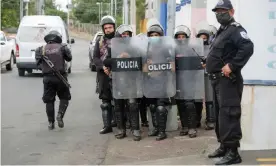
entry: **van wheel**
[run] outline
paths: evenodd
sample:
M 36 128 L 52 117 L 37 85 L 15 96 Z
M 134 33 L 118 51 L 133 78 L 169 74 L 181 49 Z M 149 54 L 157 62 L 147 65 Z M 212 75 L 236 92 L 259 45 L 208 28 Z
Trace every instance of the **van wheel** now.
M 24 76 L 25 74 L 25 69 L 18 69 L 18 72 L 19 76 Z
M 69 75 L 71 72 L 71 66 L 68 70 Z
M 13 67 L 13 54 L 11 52 L 10 63 L 6 65 L 6 69 L 7 71 L 11 71 Z
M 32 69 L 29 69 L 27 70 L 28 74 L 32 74 Z

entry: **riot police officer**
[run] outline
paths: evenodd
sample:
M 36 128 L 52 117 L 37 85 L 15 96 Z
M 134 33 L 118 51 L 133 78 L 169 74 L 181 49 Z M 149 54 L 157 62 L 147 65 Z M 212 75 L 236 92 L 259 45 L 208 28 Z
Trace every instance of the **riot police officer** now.
M 110 57 L 111 57 L 111 51 L 110 47 L 111 39 L 114 37 L 115 33 L 115 19 L 111 16 L 104 16 L 101 20 L 102 31 L 104 32 L 104 36 L 96 41 L 96 43 L 94 49 L 93 57 L 95 66 L 97 70 L 98 88 L 99 97 L 102 101 L 101 107 L 102 111 L 102 115 L 104 127 L 103 128 L 100 132 L 100 134 L 104 134 L 112 132 L 112 127 L 111 123 L 112 119 L 112 105 L 111 103 L 113 98 L 112 97 L 110 81 L 111 82 L 109 75 L 110 75 L 110 69 L 103 65 L 103 62 Z
M 129 113 L 129 116 L 127 116 L 127 120 L 129 120 L 131 125 L 131 129 L 134 137 L 134 141 L 140 141 L 141 139 L 140 129 L 139 122 L 139 115 L 138 100 L 134 98 L 128 99 L 115 99 L 117 95 L 113 94 L 114 98 L 115 108 L 115 114 L 117 125 L 118 130 L 119 132 L 114 136 L 118 139 L 121 139 L 125 137 L 126 137 L 126 127 L 125 114 Z M 134 52 L 135 48 L 131 47 L 129 37 L 133 37 L 132 36 L 133 31 L 131 26 L 129 25 L 125 25 L 123 24 L 118 27 L 116 31 L 116 38 L 122 38 L 122 40 L 117 40 L 112 43 L 112 49 L 113 47 L 112 54 L 112 58 L 117 56 L 117 54 L 119 54 L 119 58 L 127 58 L 130 56 L 134 56 L 132 55 L 138 52 Z M 131 72 L 125 73 L 121 73 L 117 72 L 115 76 L 115 80 L 111 80 L 113 81 L 113 85 L 115 85 L 116 86 L 112 88 L 117 88 L 112 92 L 114 93 L 118 92 L 118 93 L 122 93 L 120 90 L 126 89 L 127 92 L 128 88 L 128 85 L 132 85 L 136 82 L 132 81 L 136 78 L 132 78 L 133 76 L 129 73 Z M 107 60 L 103 63 L 109 67 L 113 70 L 112 66 L 109 65 L 113 63 Z M 129 112 L 126 111 L 125 107 L 127 107 Z M 127 87 L 120 87 L 118 86 L 123 86 L 125 85 Z M 126 83 L 130 81 L 130 84 Z M 117 90 L 120 89 L 119 92 Z M 113 55 L 114 52 L 115 55 Z M 111 75 L 114 76 L 114 74 Z
M 196 123 L 196 117 L 197 117 L 194 97 L 193 96 L 189 98 L 189 99 L 185 97 L 179 97 L 181 98 L 176 97 L 176 102 L 179 113 L 182 128 L 180 132 L 180 136 L 189 135 L 190 138 L 193 138 L 197 136 Z M 191 34 L 190 30 L 187 26 L 181 25 L 175 28 L 174 37 L 177 41 L 176 43 L 181 45 L 184 44 L 184 47 L 188 42 L 188 41 L 184 39 L 189 39 Z M 181 48 L 183 47 L 176 48 L 176 57 L 183 54 L 194 54 L 193 50 L 192 52 L 186 45 L 186 48 Z M 181 80 L 181 75 L 179 71 L 177 69 L 176 73 L 176 77 L 178 81 L 177 80 L 177 86 L 179 84 L 183 84 L 183 87 L 184 86 L 188 85 L 183 81 L 183 83 Z M 190 91 L 195 91 L 195 88 L 190 87 Z M 178 60 L 176 58 L 176 64 L 178 64 Z M 188 81 L 190 81 L 188 77 L 185 78 Z M 186 96 L 186 94 L 183 94 L 179 96 Z M 178 83 L 178 82 L 182 82 L 181 83 Z M 198 61 L 200 61 L 199 58 Z
M 44 90 L 42 99 L 46 106 L 46 111 L 48 119 L 49 124 L 47 129 L 51 130 L 55 128 L 55 99 L 56 93 L 60 100 L 59 109 L 56 119 L 60 128 L 64 127 L 63 119 L 69 103 L 69 100 L 71 100 L 71 96 L 69 88 L 59 79 L 51 68 L 47 64 L 43 59 L 43 56 L 46 56 L 53 64 L 56 70 L 67 80 L 67 75 L 65 67 L 65 61 L 70 62 L 72 59 L 71 51 L 69 49 L 66 45 L 62 44 L 62 35 L 57 31 L 50 31 L 44 38 L 45 42 L 47 43 L 46 46 L 37 48 L 35 56 L 36 57 L 37 65 L 41 65 L 43 77 Z
M 206 113 L 205 128 L 206 130 L 210 130 L 214 129 L 215 125 L 215 112 L 213 104 L 214 100 L 213 99 L 213 92 L 212 88 L 211 83 L 208 77 L 208 75 L 205 71 L 204 85 L 205 83 L 205 103 Z M 205 59 L 209 52 L 209 42 L 211 34 L 210 29 L 209 27 L 205 27 L 200 29 L 196 36 L 197 38 L 201 38 L 203 39 Z M 199 101 L 195 103 L 195 104 L 197 111 L 197 120 L 198 126 L 200 126 L 202 114 L 203 105 L 203 101 Z
M 165 93 L 171 89 L 169 87 L 167 90 L 167 85 L 171 86 L 172 85 L 169 81 L 167 76 L 171 74 L 169 70 L 174 70 L 174 68 L 169 69 L 166 73 L 162 71 L 154 72 L 149 72 L 149 65 L 156 63 L 165 62 L 170 63 L 171 59 L 174 55 L 171 55 L 172 51 L 171 49 L 166 47 L 165 41 L 161 39 L 164 35 L 164 31 L 160 24 L 154 24 L 149 26 L 147 30 L 147 35 L 149 38 L 146 61 L 143 67 L 145 73 L 144 82 L 144 94 L 149 105 L 150 110 L 152 118 L 152 121 L 154 129 L 149 132 L 148 136 L 157 136 L 155 140 L 159 141 L 167 138 L 166 132 L 166 127 L 168 111 L 167 106 L 170 106 L 171 104 L 169 97 L 167 98 Z M 153 96 L 165 96 L 162 98 L 158 98 Z
M 254 45 L 248 36 L 246 31 L 241 24 L 237 23 L 234 18 L 234 10 L 230 0 L 220 0 L 212 11 L 215 12 L 217 20 L 221 25 L 212 42 L 209 55 L 207 56 L 206 67 L 207 71 L 209 74 L 215 94 L 215 99 L 217 115 L 216 128 L 216 133 L 220 146 L 216 151 L 208 156 L 209 158 L 220 157 L 224 157 L 215 164 L 220 165 L 228 165 L 243 162 L 238 152 L 238 148 L 240 145 L 240 139 L 242 138 L 242 134 L 240 121 L 241 115 L 241 103 L 243 88 L 243 78 L 241 72 L 242 69 L 246 64 L 254 52 Z

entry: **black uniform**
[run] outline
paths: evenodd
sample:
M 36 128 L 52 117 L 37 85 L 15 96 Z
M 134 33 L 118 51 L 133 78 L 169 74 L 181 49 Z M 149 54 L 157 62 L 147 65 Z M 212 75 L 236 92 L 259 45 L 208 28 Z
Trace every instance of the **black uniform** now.
M 97 72 L 98 88 L 99 97 L 102 101 L 101 107 L 102 111 L 102 115 L 104 126 L 100 133 L 103 134 L 107 133 L 112 132 L 112 128 L 111 124 L 112 118 L 112 105 L 111 103 L 112 99 L 111 84 L 111 80 L 109 76 L 104 73 L 103 67 L 103 63 L 106 59 L 111 57 L 111 50 L 110 45 L 111 39 L 104 36 L 102 41 L 100 42 L 101 39 L 97 40 L 94 49 L 93 57 L 94 63 L 96 67 Z
M 242 134 L 240 121 L 241 115 L 241 103 L 243 88 L 243 78 L 241 74 L 241 70 L 252 55 L 254 46 L 251 40 L 247 36 L 245 29 L 238 23 L 233 20 L 226 26 L 221 26 L 212 42 L 206 64 L 206 68 L 211 80 L 215 95 L 216 121 L 216 133 L 218 141 L 221 143 L 221 147 L 214 153 L 208 156 L 211 157 L 215 157 L 227 155 L 229 155 L 218 164 L 223 164 L 227 163 L 230 164 L 234 161 L 229 159 L 238 157 L 237 149 L 240 145 L 240 139 L 242 138 Z M 221 69 L 228 63 L 232 71 L 236 78 L 229 78 L 221 75 Z
M 43 52 L 42 47 L 39 47 L 36 51 L 36 60 L 38 65 L 41 65 L 43 76 L 44 91 L 42 99 L 45 104 L 46 102 L 46 111 L 49 123 L 49 129 L 53 129 L 55 120 L 55 109 L 54 105 L 56 93 L 60 100 L 59 111 L 57 117 L 59 127 L 63 127 L 63 123 L 62 118 L 63 118 L 69 103 L 69 100 L 71 100 L 71 96 L 69 88 L 64 85 L 64 83 L 59 80 L 54 74 L 50 67 L 42 60 Z M 48 42 L 44 48 L 45 54 L 54 65 L 57 70 L 61 73 L 67 81 L 67 74 L 65 68 L 65 61 L 71 61 L 72 59 L 71 51 L 69 50 L 67 46 L 53 40 Z

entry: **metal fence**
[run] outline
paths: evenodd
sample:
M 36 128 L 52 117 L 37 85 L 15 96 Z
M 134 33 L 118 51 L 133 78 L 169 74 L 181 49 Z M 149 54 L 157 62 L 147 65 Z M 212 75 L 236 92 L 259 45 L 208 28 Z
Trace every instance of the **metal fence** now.
M 100 25 L 98 24 L 82 23 L 78 22 L 80 21 L 75 21 L 71 20 L 70 23 L 70 27 L 69 25 L 70 29 L 71 29 L 78 32 L 82 32 L 87 34 L 92 35 L 102 30 Z

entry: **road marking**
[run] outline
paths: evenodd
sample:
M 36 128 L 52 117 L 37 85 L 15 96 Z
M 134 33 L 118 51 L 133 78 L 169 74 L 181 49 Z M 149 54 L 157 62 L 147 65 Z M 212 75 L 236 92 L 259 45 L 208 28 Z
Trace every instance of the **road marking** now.
M 257 158 L 256 161 L 263 162 L 274 162 L 275 161 L 276 163 L 276 158 Z

